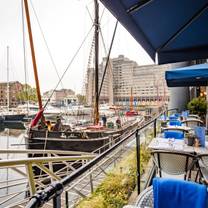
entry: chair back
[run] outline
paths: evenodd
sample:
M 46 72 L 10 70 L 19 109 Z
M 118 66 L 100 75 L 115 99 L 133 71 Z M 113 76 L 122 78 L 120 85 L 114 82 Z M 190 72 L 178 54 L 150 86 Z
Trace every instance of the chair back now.
M 169 131 L 166 130 L 162 133 L 164 134 L 164 138 L 168 138 L 183 139 L 184 137 L 184 132 L 180 131 L 176 131 L 172 130 L 173 131 L 167 130 Z
M 199 172 L 198 173 L 200 174 L 199 181 L 200 181 L 205 184 L 208 185 L 208 154 L 202 154 L 198 155 Z
M 192 118 L 196 119 L 200 119 L 200 117 L 198 115 L 190 114 L 188 115 L 188 119 L 192 119 Z
M 198 157 L 200 161 L 203 165 L 206 169 L 207 168 L 208 171 L 208 154 L 201 154 L 199 155 L 198 156 Z
M 203 126 L 203 121 L 202 121 L 198 119 L 190 118 L 192 119 L 189 119 L 182 121 L 182 124 L 185 124 L 186 126 L 194 128 L 194 127 L 199 126 Z
M 171 152 L 169 151 L 156 150 L 152 152 L 154 162 L 159 171 L 159 176 L 162 177 L 162 172 L 163 172 L 170 175 L 182 175 L 183 173 L 185 181 L 187 178 L 187 173 L 192 169 L 195 162 L 195 157 L 191 154 L 178 152 L 176 151 Z
M 136 207 L 139 208 L 143 208 L 147 207 L 148 208 L 152 208 L 154 207 L 153 192 L 153 187 L 151 186 L 142 191 L 138 197 L 137 201 L 136 202 Z
M 186 181 L 174 179 L 168 179 L 154 178 L 153 181 L 153 185 L 145 189 L 140 193 L 136 202 L 135 206 L 131 207 L 143 208 L 147 208 L 160 207 L 164 208 L 169 207 L 176 207 L 181 208 L 188 207 L 203 208 L 207 207 L 208 200 L 207 199 L 207 187 L 204 185 L 200 184 L 190 181 Z

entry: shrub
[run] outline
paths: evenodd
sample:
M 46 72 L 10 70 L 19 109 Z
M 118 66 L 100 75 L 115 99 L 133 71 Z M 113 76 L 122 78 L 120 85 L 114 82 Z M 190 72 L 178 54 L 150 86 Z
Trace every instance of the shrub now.
M 190 111 L 190 113 L 200 115 L 198 116 L 202 116 L 206 114 L 207 108 L 207 103 L 205 98 L 203 97 L 196 97 L 198 98 L 194 98 L 188 103 L 187 107 Z
M 91 196 L 84 199 L 77 205 L 77 208 L 121 208 L 128 203 L 128 198 L 135 188 L 136 184 L 136 153 L 135 151 L 129 155 L 119 163 L 115 169 L 110 173 L 107 176 L 101 184 L 97 188 Z M 148 149 L 147 149 L 145 145 L 141 145 L 141 158 L 140 156 L 141 162 L 141 175 L 144 171 L 145 166 L 150 158 L 150 153 Z
M 102 195 L 97 195 L 93 194 L 92 196 L 85 199 L 81 201 L 79 205 L 77 206 L 80 208 L 107 208 L 107 206 L 104 199 Z

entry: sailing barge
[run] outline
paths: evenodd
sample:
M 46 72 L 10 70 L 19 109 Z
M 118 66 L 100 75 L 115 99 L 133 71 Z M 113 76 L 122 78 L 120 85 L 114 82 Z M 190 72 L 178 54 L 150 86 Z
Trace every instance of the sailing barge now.
M 28 149 L 43 149 L 58 150 L 62 150 L 88 152 L 92 152 L 106 145 L 106 148 L 102 148 L 102 152 L 107 148 L 107 144 L 113 141 L 118 142 L 121 135 L 128 134 L 130 131 L 135 129 L 138 125 L 138 119 L 133 119 L 124 124 L 122 128 L 113 130 L 109 129 L 90 130 L 76 131 L 57 131 L 59 132 L 52 131 L 32 129 L 29 130 L 27 136 L 28 144 Z
M 138 126 L 138 122 L 135 118 L 125 123 L 124 123 L 122 127 L 116 129 L 104 128 L 100 128 L 99 123 L 99 98 L 102 87 L 102 83 L 99 87 L 99 66 L 98 68 L 99 60 L 99 28 L 99 8 L 98 1 L 94 0 L 95 11 L 94 26 L 94 43 L 95 67 L 94 92 L 94 128 L 87 128 L 82 130 L 64 131 L 49 131 L 46 129 L 39 129 L 32 125 L 29 129 L 26 137 L 27 141 L 28 149 L 39 149 L 62 150 L 88 152 L 92 152 L 106 145 L 111 141 L 118 142 L 121 137 L 119 136 L 127 134 Z M 35 116 L 39 119 L 35 120 L 41 119 L 43 124 L 44 120 L 43 112 L 48 102 L 47 102 L 43 108 L 42 104 L 37 69 L 35 54 L 33 43 L 33 39 L 31 29 L 29 11 L 28 6 L 26 0 L 24 0 L 25 9 L 29 34 L 34 73 L 40 114 Z M 105 66 L 108 67 L 108 61 Z M 104 79 L 105 72 L 102 78 Z M 106 150 L 104 148 L 102 151 Z

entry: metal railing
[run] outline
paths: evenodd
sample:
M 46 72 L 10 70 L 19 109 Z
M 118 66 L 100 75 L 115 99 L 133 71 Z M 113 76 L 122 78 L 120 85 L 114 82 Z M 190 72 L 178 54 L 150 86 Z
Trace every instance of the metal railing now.
M 64 151 L 42 150 L 29 150 L 11 149 L 7 150 L 3 148 L 0 152 L 1 155 L 6 154 L 15 154 L 15 156 L 24 154 L 26 158 L 16 159 L 0 159 L 0 172 L 6 171 L 7 176 L 6 180 L 0 180 L 0 207 L 7 207 L 12 206 L 12 203 L 15 202 L 15 204 L 20 204 L 23 202 L 28 201 L 29 196 L 34 195 L 36 191 L 43 189 L 47 184 L 57 180 L 61 180 L 64 176 L 68 175 L 74 171 L 78 167 L 79 167 L 95 157 L 95 154 L 79 152 L 71 151 Z M 28 154 L 32 156 L 33 155 L 42 155 L 42 157 L 38 157 L 34 158 L 31 157 L 27 158 Z M 8 177 L 10 171 L 12 177 Z M 13 177 L 15 172 L 15 178 Z M 55 167 L 59 166 L 59 168 Z M 18 197 L 18 203 L 17 202 Z
M 92 174 L 92 170 L 101 168 L 99 167 L 101 166 L 97 163 L 102 163 L 105 158 L 110 158 L 110 157 L 113 153 L 117 149 L 122 146 L 133 137 L 136 138 L 137 163 L 138 170 L 137 171 L 138 192 L 140 192 L 140 137 L 139 133 L 147 127 L 152 124 L 153 124 L 154 128 L 154 136 L 156 136 L 157 130 L 157 120 L 162 114 L 166 114 L 167 112 L 168 111 L 163 111 L 153 118 L 139 125 L 139 127 L 132 132 L 131 132 L 104 152 L 99 155 L 78 169 L 73 172 L 72 173 L 72 174 L 66 177 L 55 183 L 53 183 L 43 190 L 39 191 L 34 195 L 32 197 L 26 207 L 29 208 L 41 207 L 42 206 L 46 203 L 52 199 L 53 199 L 53 207 L 61 207 L 61 200 L 62 192 L 65 191 L 65 207 L 69 207 L 68 200 L 68 195 L 67 190 L 68 192 L 69 188 L 74 188 L 76 184 L 78 184 L 81 179 L 77 181 L 76 181 L 84 172 L 86 176 L 82 177 L 85 178 L 91 174 Z M 75 182 L 74 184 L 72 185 L 73 182 Z M 86 172 L 89 171 L 88 173 Z

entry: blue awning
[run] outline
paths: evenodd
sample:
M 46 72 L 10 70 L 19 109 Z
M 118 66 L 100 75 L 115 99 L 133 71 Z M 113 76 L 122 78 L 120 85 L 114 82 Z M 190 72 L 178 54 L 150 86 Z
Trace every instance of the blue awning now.
M 179 68 L 172 70 L 166 71 L 165 73 L 165 77 L 168 87 L 173 87 L 192 86 L 207 86 L 208 84 L 208 64 L 198 64 L 200 65 L 195 65 L 187 67 Z
M 208 57 L 208 0 L 100 0 L 111 12 L 118 20 L 142 46 L 154 61 L 160 64 L 199 59 L 203 59 Z

